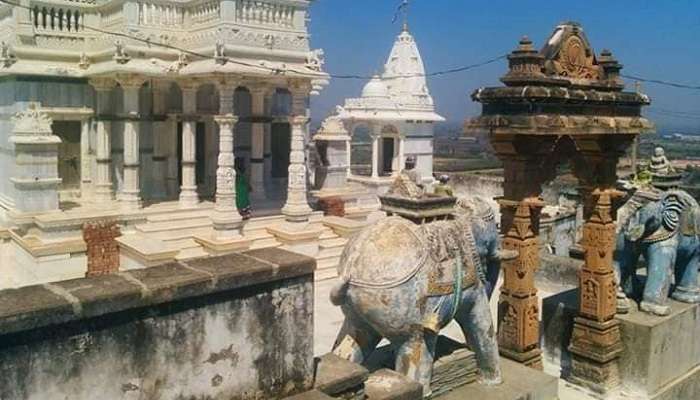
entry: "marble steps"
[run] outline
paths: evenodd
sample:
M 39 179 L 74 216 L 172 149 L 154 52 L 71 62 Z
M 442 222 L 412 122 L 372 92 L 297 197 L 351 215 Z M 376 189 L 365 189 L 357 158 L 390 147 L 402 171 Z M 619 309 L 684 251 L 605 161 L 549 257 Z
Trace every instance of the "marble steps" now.
M 148 235 L 166 242 L 170 242 L 177 241 L 184 239 L 190 239 L 198 235 L 204 235 L 208 234 L 212 232 L 212 227 L 206 227 L 202 228 L 186 229 L 178 230 L 166 231 L 150 233 Z
M 338 276 L 337 273 L 337 266 L 339 261 L 339 257 L 334 261 L 330 259 L 326 261 L 322 261 L 317 264 L 317 268 L 315 272 L 315 278 L 314 276 L 316 282 L 329 280 L 334 279 Z
M 199 244 L 193 239 L 182 239 L 182 240 L 170 242 L 181 250 L 176 257 L 176 260 L 185 260 L 193 258 L 204 257 L 208 257 L 209 255 L 200 244 Z
M 172 221 L 178 221 L 192 219 L 205 218 L 209 218 L 212 212 L 211 210 L 197 210 L 195 211 L 185 211 L 178 213 L 170 213 L 151 215 L 147 217 L 147 222 L 152 223 Z
M 344 250 L 344 245 L 339 247 L 325 248 L 321 247 L 320 251 L 316 257 L 317 261 L 320 261 L 332 258 L 339 258 L 342 254 Z
M 210 217 L 197 217 L 191 219 L 171 221 L 169 220 L 165 221 L 142 224 L 135 227 L 137 231 L 145 233 L 152 233 L 185 230 L 190 230 L 200 228 L 210 227 L 212 224 Z

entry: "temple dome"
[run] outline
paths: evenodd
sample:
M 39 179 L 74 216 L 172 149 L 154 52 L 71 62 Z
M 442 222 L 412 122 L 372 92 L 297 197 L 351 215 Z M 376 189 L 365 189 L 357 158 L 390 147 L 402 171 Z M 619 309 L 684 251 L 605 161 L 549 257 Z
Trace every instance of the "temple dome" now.
M 364 87 L 362 91 L 362 98 L 389 98 L 389 91 L 387 87 L 379 76 L 375 75 Z

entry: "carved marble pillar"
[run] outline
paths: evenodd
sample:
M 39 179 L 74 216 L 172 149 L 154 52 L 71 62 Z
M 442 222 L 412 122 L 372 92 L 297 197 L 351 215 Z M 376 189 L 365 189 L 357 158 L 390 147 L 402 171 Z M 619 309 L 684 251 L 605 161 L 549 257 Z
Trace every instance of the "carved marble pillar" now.
M 116 84 L 115 81 L 108 79 L 98 79 L 89 81 L 96 91 L 96 115 L 97 127 L 95 148 L 96 156 L 95 195 L 95 200 L 98 204 L 112 200 L 114 196 L 113 191 L 113 185 L 111 179 L 111 129 L 112 123 L 109 115 L 112 109 L 111 98 L 112 91 Z
M 379 150 L 380 152 L 379 144 L 380 136 L 379 128 L 373 127 L 371 129 L 372 151 L 371 178 L 379 178 Z
M 541 190 L 541 171 L 537 158 L 521 158 L 516 156 L 504 158 L 504 198 L 499 200 L 501 207 L 501 230 L 504 237 L 501 248 L 517 252 L 517 258 L 502 263 L 504 278 L 499 299 L 498 314 L 498 327 L 499 349 L 502 355 L 528 366 L 538 369 L 542 369 L 541 352 L 539 345 L 539 303 L 535 281 L 535 273 L 539 267 L 539 231 L 540 213 L 544 203 L 539 197 Z
M 168 114 L 166 121 L 164 122 L 166 135 L 164 136 L 165 142 L 165 147 L 167 155 L 166 168 L 166 181 L 167 195 L 168 199 L 174 200 L 178 198 L 179 194 L 179 176 L 178 153 L 178 142 L 177 138 L 178 132 L 178 114 Z
M 219 128 L 219 150 L 217 170 L 217 180 L 215 200 L 215 207 L 212 219 L 214 226 L 215 234 L 218 239 L 237 238 L 241 236 L 240 229 L 243 221 L 237 209 L 236 202 L 236 191 L 235 186 L 236 178 L 234 148 L 234 128 L 238 119 L 234 115 L 234 104 L 233 99 L 237 84 L 223 84 L 218 86 L 220 101 L 220 115 L 214 118 Z
M 393 173 L 397 174 L 404 168 L 405 164 L 405 138 L 404 136 L 400 136 L 398 140 L 399 141 L 398 158 L 398 168 Z
M 167 93 L 169 85 L 165 82 L 155 82 L 152 89 L 153 95 L 153 111 L 155 119 L 153 123 L 153 167 L 152 174 L 153 180 L 152 195 L 154 199 L 163 200 L 167 198 L 167 163 L 168 159 L 167 138 L 173 132 L 168 132 L 169 124 L 167 120 Z
M 287 199 L 282 211 L 288 222 L 307 222 L 312 211 L 307 200 L 307 188 L 306 169 L 304 153 L 304 131 L 308 121 L 307 116 L 296 116 L 290 117 L 291 133 L 291 142 L 290 163 L 288 171 L 288 188 Z
M 312 211 L 308 203 L 307 194 L 307 172 L 305 160 L 305 139 L 306 141 L 309 120 L 308 115 L 308 103 L 309 93 L 311 89 L 308 84 L 291 84 L 289 88 L 292 95 L 292 115 L 289 119 L 291 130 L 290 164 L 288 168 L 288 186 L 287 199 L 282 211 L 286 218 L 287 222 L 296 223 L 307 223 Z
M 81 120 L 81 136 L 80 140 L 81 154 L 81 197 L 83 198 L 90 197 L 92 186 L 92 155 L 90 149 L 90 138 L 92 124 L 90 118 L 85 118 Z
M 144 77 L 136 76 L 118 77 L 118 82 L 123 89 L 125 118 L 124 127 L 124 184 L 121 195 L 120 200 L 127 208 L 137 208 L 141 206 L 140 183 L 139 179 L 140 159 L 140 132 L 139 125 L 140 121 L 139 106 L 139 95 L 140 89 L 145 81 Z
M 616 214 L 619 204 L 615 201 L 624 195 L 615 189 L 617 163 L 623 152 L 617 150 L 616 141 L 623 148 L 630 144 L 622 142 L 618 139 L 604 142 L 588 141 L 579 147 L 587 150 L 576 164 L 574 170 L 581 185 L 580 190 L 584 205 L 584 222 L 581 243 L 584 253 L 585 264 L 579 275 L 579 315 L 575 318 L 573 331 L 569 349 L 572 354 L 571 375 L 566 379 L 603 395 L 619 385 L 619 371 L 618 360 L 623 349 L 619 324 L 615 318 L 617 306 L 616 291 L 617 286 L 613 266 L 613 257 L 616 241 Z
M 347 170 L 347 176 L 348 178 L 352 176 L 352 141 L 351 136 L 346 142 L 347 162 L 348 167 Z
M 264 180 L 264 151 L 265 127 L 269 125 L 269 116 L 265 115 L 265 100 L 269 87 L 259 85 L 250 87 L 253 121 L 251 135 L 250 181 L 251 187 L 251 197 L 255 200 L 260 200 L 265 199 Z
M 196 170 L 196 126 L 197 120 L 196 116 L 197 108 L 197 84 L 194 82 L 185 82 L 180 84 L 182 92 L 182 104 L 183 110 L 182 121 L 182 146 L 181 173 L 182 181 L 179 199 L 181 208 L 191 208 L 196 206 L 200 200 L 197 193 Z

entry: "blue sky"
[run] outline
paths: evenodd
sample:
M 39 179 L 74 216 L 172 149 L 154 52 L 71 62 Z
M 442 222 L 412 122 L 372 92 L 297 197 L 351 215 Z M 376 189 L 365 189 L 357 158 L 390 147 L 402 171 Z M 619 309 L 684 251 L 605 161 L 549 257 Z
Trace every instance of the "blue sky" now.
M 412 34 L 416 37 L 428 72 L 476 63 L 507 53 L 513 49 L 522 35 L 528 35 L 539 48 L 560 21 L 573 20 L 581 23 L 597 53 L 607 47 L 625 65 L 622 73 L 695 85 L 700 85 L 700 0 L 584 0 L 576 2 L 493 0 L 487 2 L 463 0 L 412 0 L 410 10 L 409 23 Z M 312 46 L 326 51 L 326 70 L 335 74 L 370 74 L 380 71 L 400 27 L 400 22 L 392 24 L 393 15 L 400 0 L 318 0 L 312 5 L 311 20 Z M 504 60 L 485 67 L 457 74 L 430 79 L 429 86 L 438 110 L 451 121 L 457 122 L 478 113 L 479 107 L 469 99 L 469 94 L 478 87 L 499 84 L 498 79 L 508 68 Z M 700 91 L 667 88 L 645 83 L 642 89 L 652 97 L 653 105 L 649 115 L 661 128 L 700 132 Z M 313 115 L 317 120 L 329 114 L 345 98 L 359 95 L 364 81 L 334 79 L 321 95 L 312 99 Z M 686 118 L 669 117 L 668 110 L 696 114 Z

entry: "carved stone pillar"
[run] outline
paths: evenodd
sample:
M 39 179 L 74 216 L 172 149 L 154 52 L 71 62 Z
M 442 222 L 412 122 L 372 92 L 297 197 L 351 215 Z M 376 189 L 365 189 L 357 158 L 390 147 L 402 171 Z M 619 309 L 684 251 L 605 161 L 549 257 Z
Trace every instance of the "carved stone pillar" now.
M 169 86 L 166 82 L 155 82 L 152 89 L 153 93 L 153 111 L 155 118 L 153 125 L 153 167 L 152 174 L 153 180 L 152 195 L 154 199 L 162 200 L 167 198 L 167 163 L 168 159 L 167 138 L 173 132 L 168 132 L 169 124 L 167 120 L 167 90 Z
M 373 132 L 376 130 L 372 128 L 372 133 L 371 137 L 372 143 L 372 153 L 371 176 L 373 178 L 379 178 L 379 142 L 380 136 L 377 132 Z
M 111 120 L 107 117 L 110 113 L 112 108 L 111 99 L 111 93 L 117 82 L 109 79 L 97 79 L 89 81 L 96 91 L 96 113 L 97 127 L 95 148 L 96 152 L 95 196 L 95 202 L 101 203 L 113 200 L 113 187 L 111 179 Z
M 581 184 L 581 193 L 584 204 L 584 222 L 581 243 L 584 253 L 585 264 L 579 275 L 579 314 L 575 321 L 574 328 L 569 349 L 572 354 L 571 374 L 567 379 L 575 383 L 602 394 L 610 391 L 619 385 L 619 372 L 618 359 L 623 349 L 619 325 L 619 321 L 615 319 L 617 305 L 616 292 L 617 287 L 613 266 L 613 255 L 616 243 L 616 213 L 618 205 L 615 201 L 624 195 L 615 189 L 617 161 L 622 153 L 614 148 L 605 148 L 611 143 L 619 142 L 619 140 L 609 140 L 606 144 L 591 141 L 581 147 L 587 150 L 575 166 L 575 172 Z
M 512 260 L 503 262 L 502 267 L 504 280 L 499 300 L 498 315 L 498 326 L 499 348 L 502 355 L 528 366 L 538 369 L 542 369 L 541 352 L 539 345 L 539 303 L 535 281 L 535 274 L 539 266 L 539 231 L 540 213 L 544 204 L 540 197 L 542 177 L 540 162 L 537 158 L 524 159 L 516 156 L 504 158 L 504 198 L 499 200 L 501 207 L 501 229 L 504 236 L 502 248 L 518 252 L 518 257 Z
M 196 171 L 196 128 L 197 120 L 196 116 L 197 108 L 197 84 L 193 82 L 186 82 L 181 84 L 183 109 L 182 122 L 182 148 L 181 173 L 182 181 L 179 199 L 181 208 L 191 208 L 197 206 L 199 199 L 197 192 Z
M 234 128 L 238 118 L 234 116 L 233 96 L 237 85 L 219 85 L 220 101 L 220 115 L 214 118 L 219 128 L 219 150 L 217 170 L 217 178 L 214 213 L 212 219 L 216 235 L 219 239 L 240 237 L 240 229 L 243 221 L 237 209 L 236 202 L 236 190 L 235 186 L 236 178 L 234 148 Z
M 140 135 L 139 92 L 145 80 L 139 76 L 130 76 L 117 79 L 123 90 L 125 119 L 124 126 L 124 183 L 120 199 L 127 208 L 137 208 L 141 206 L 140 182 L 139 178 L 140 170 Z
M 81 136 L 80 140 L 81 154 L 81 197 L 83 198 L 90 197 L 92 186 L 92 176 L 90 142 L 91 127 L 92 125 L 90 118 L 85 118 L 81 120 Z
M 295 116 L 290 118 L 290 123 L 292 128 L 291 135 L 291 142 L 290 163 L 288 171 L 288 187 L 287 200 L 282 210 L 288 222 L 307 222 L 312 211 L 307 200 L 306 167 L 304 158 L 304 130 L 308 122 L 307 116 Z

